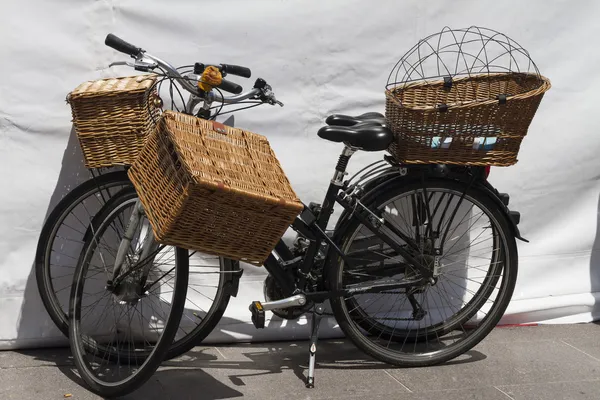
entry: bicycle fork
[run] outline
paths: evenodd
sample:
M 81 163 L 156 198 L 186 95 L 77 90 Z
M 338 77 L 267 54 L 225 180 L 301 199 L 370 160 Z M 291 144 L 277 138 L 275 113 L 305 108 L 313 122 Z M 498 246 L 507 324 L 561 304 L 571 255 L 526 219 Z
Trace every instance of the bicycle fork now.
M 115 260 L 112 277 L 112 282 L 114 282 L 119 275 L 123 267 L 128 250 L 130 249 L 133 238 L 142 220 L 144 213 L 143 207 L 140 200 L 138 199 L 128 222 L 127 227 L 119 246 Z M 149 273 L 153 260 L 147 260 L 150 256 L 157 246 L 154 234 L 150 227 L 142 246 L 142 250 L 138 260 L 143 260 L 144 264 L 142 270 L 143 282 Z

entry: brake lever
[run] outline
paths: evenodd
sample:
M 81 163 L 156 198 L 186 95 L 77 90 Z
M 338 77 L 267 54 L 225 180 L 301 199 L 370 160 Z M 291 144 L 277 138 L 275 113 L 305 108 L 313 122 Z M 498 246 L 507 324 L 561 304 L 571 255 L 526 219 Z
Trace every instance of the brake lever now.
M 116 61 L 118 62 L 113 62 L 109 64 L 108 68 L 115 66 L 124 65 L 135 68 L 135 67 L 134 63 L 127 61 Z
M 125 65 L 134 68 L 134 69 L 139 71 L 148 72 L 152 70 L 158 66 L 157 63 L 153 62 L 149 62 L 141 61 L 136 60 L 135 62 L 123 61 L 111 62 L 113 63 L 109 64 L 109 68 L 114 66 Z
M 268 100 L 268 102 L 272 105 L 278 105 L 281 107 L 285 106 L 284 105 L 281 101 L 278 101 L 275 97 L 274 93 L 270 91 L 266 96 Z
M 276 99 L 274 94 L 272 90 L 272 87 L 263 80 L 262 84 L 259 86 L 262 86 L 261 90 L 263 99 L 266 99 L 269 104 L 274 105 L 278 105 L 283 108 L 284 104 Z M 258 84 L 258 79 L 257 82 Z

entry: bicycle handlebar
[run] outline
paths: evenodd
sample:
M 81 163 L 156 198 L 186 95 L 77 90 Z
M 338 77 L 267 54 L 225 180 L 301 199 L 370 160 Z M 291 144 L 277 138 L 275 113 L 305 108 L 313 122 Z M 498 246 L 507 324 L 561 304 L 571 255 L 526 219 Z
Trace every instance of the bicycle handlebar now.
M 175 67 L 157 57 L 147 53 L 141 48 L 135 46 L 125 41 L 110 32 L 106 37 L 105 42 L 106 45 L 120 52 L 127 54 L 136 59 L 136 62 L 143 64 L 149 69 L 160 68 L 182 85 L 182 87 L 195 96 L 201 95 L 196 84 L 182 76 Z M 206 94 L 207 100 L 226 103 L 234 103 L 261 95 L 262 90 L 258 88 L 254 88 L 242 94 L 243 87 L 231 81 L 223 80 L 218 88 L 236 95 L 226 97 L 212 91 Z M 248 78 L 251 76 L 251 70 L 245 67 L 231 64 L 220 64 L 220 69 L 227 74 L 237 75 Z M 153 61 L 149 64 L 146 60 Z
M 222 80 L 221 84 L 217 87 L 220 89 L 234 94 L 238 94 L 242 93 L 243 89 L 242 86 L 239 85 L 233 82 L 223 79 Z
M 106 37 L 105 41 L 105 45 L 106 45 L 118 51 L 129 55 L 134 58 L 144 51 L 143 50 L 121 39 L 115 35 L 109 33 Z
M 255 96 L 260 95 L 261 91 L 262 90 L 254 88 L 246 92 L 235 95 L 237 96 L 233 96 L 223 97 L 219 92 L 212 91 L 208 94 L 207 99 L 212 102 L 213 101 L 229 104 L 235 103 L 249 99 Z
M 250 78 L 251 76 L 251 71 L 249 68 L 241 66 L 229 64 L 221 64 L 221 68 L 223 73 L 230 74 L 240 76 L 246 78 Z

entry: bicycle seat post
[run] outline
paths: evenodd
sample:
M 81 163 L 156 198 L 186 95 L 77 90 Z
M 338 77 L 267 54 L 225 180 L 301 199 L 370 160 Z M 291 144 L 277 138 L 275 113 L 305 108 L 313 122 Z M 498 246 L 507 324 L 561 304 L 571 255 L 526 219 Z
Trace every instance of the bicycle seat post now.
M 314 373 L 316 353 L 316 346 L 318 338 L 318 333 L 321 320 L 323 315 L 324 309 L 323 304 L 317 304 L 313 310 L 310 343 L 309 354 L 310 352 L 309 361 L 309 368 L 306 385 L 307 388 L 314 388 Z

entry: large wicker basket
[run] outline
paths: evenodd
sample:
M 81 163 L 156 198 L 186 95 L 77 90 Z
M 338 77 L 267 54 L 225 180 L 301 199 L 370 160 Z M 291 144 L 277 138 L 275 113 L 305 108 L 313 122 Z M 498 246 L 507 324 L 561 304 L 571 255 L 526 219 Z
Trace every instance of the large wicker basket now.
M 146 145 L 128 172 L 129 176 L 135 187 L 158 242 L 261 265 L 298 214 L 303 208 L 265 137 L 242 129 L 227 127 L 218 123 L 167 110 L 161 117 L 158 128 L 149 138 Z
M 116 165 L 130 165 L 135 159 L 143 147 L 148 136 L 155 128 L 154 120 L 158 120 L 160 111 L 157 91 L 154 89 L 157 76 L 152 74 L 135 76 L 103 79 L 82 83 L 67 96 L 67 100 L 71 107 L 74 126 L 84 157 L 85 163 L 88 168 L 110 167 Z
M 550 87 L 549 79 L 536 74 L 522 73 L 496 73 L 433 81 L 422 81 L 404 84 L 386 90 L 386 120 L 396 139 L 388 150 L 399 162 L 423 164 L 443 163 L 447 164 L 508 166 L 516 163 L 520 146 L 543 96 Z

